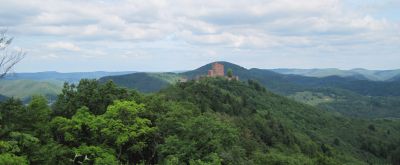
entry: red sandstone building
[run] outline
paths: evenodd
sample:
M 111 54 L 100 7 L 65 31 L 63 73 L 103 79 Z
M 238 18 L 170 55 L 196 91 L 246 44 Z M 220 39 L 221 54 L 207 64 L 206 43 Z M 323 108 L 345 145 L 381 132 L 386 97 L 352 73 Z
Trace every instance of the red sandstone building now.
M 224 65 L 216 62 L 217 63 L 212 64 L 212 69 L 208 71 L 208 76 L 211 77 L 223 77 L 225 76 L 224 71 Z
M 208 71 L 207 77 L 223 77 L 228 79 L 229 80 L 239 80 L 239 77 L 238 76 L 234 76 L 230 77 L 225 76 L 224 65 L 217 62 L 216 62 L 212 64 L 212 69 Z M 201 76 L 199 76 L 195 79 L 197 79 L 201 78 Z

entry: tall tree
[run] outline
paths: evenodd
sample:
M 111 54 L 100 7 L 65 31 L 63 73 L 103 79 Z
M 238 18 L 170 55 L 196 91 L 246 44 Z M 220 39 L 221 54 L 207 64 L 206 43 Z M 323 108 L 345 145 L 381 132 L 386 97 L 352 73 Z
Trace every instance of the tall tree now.
M 234 77 L 233 76 L 233 71 L 230 67 L 227 71 L 227 76 L 230 78 Z
M 25 52 L 21 51 L 23 50 L 17 51 L 10 51 L 7 49 L 12 42 L 13 40 L 13 38 L 6 35 L 6 30 L 0 30 L 0 78 L 2 78 L 8 74 L 16 64 L 22 60 L 25 56 Z

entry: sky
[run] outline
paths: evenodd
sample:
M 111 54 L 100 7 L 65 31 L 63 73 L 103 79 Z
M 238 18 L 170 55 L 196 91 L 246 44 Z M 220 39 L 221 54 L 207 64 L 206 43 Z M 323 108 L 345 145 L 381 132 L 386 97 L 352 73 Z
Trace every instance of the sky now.
M 190 70 L 214 61 L 227 61 L 249 68 L 333 68 L 348 69 L 355 68 L 378 69 L 400 69 L 400 0 L 394 0 L 217 0 L 84 0 L 0 0 L 0 29 L 7 29 L 7 34 L 15 39 L 7 51 L 22 50 L 28 54 L 15 68 L 16 72 L 56 71 L 63 72 L 94 71 L 173 71 Z

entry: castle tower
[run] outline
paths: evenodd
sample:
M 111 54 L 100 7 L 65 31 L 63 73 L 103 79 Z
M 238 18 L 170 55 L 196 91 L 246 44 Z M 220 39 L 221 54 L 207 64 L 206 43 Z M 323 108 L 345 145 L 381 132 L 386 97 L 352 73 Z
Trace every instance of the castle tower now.
M 212 65 L 212 69 L 208 71 L 208 76 L 211 77 L 215 77 L 219 76 L 223 77 L 225 76 L 224 73 L 224 65 L 216 62 L 217 63 L 213 63 Z

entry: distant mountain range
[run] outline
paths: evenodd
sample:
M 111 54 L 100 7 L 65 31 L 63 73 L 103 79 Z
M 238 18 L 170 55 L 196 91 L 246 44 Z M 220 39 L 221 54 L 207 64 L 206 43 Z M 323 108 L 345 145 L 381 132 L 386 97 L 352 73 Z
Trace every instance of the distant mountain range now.
M 347 77 L 351 77 L 356 78 L 361 80 L 382 81 L 393 81 L 400 78 L 400 69 L 394 70 L 370 70 L 362 69 L 342 70 L 334 68 L 329 68 L 327 69 L 271 69 L 271 72 L 272 71 L 283 74 L 290 74 L 306 76 L 311 77 L 327 77 L 332 76 Z
M 218 62 L 225 66 L 225 71 L 228 69 L 232 69 L 235 75 L 237 75 L 242 80 L 254 79 L 259 81 L 271 90 L 277 93 L 286 94 L 317 88 L 331 87 L 349 90 L 363 95 L 374 96 L 400 96 L 399 83 L 390 81 L 372 81 L 361 76 L 361 69 L 357 69 L 359 73 L 358 76 L 351 76 L 333 75 L 321 77 L 313 77 L 293 74 L 289 74 L 288 75 L 290 68 L 285 71 L 282 69 L 277 70 L 255 69 L 256 68 L 247 69 L 238 65 L 227 62 Z M 197 76 L 206 75 L 212 64 L 210 63 L 194 70 L 180 73 L 134 73 L 125 75 L 109 76 L 98 79 L 102 82 L 111 80 L 119 85 L 136 89 L 143 92 L 154 92 L 168 85 L 177 81 L 181 78 L 193 79 Z M 391 71 L 375 71 L 376 75 L 380 75 L 389 79 L 389 73 L 394 75 L 395 70 Z M 278 72 L 284 72 L 287 74 L 282 74 Z M 296 73 L 300 74 L 300 70 Z M 321 68 L 321 73 L 324 71 Z M 365 70 L 366 73 L 369 70 Z M 301 71 L 304 73 L 307 71 Z
M 99 71 L 93 72 L 79 72 L 63 73 L 52 71 L 48 71 L 50 72 L 46 72 L 26 73 L 17 73 L 11 74 L 5 77 L 5 80 L 46 80 L 44 81 L 51 80 L 56 80 L 66 82 L 74 83 L 78 82 L 82 79 L 84 78 L 91 79 L 97 79 L 105 76 L 120 75 L 134 73 L 133 71 L 112 72 Z

